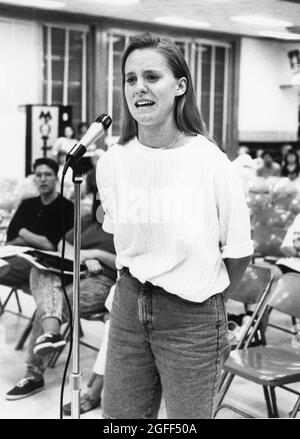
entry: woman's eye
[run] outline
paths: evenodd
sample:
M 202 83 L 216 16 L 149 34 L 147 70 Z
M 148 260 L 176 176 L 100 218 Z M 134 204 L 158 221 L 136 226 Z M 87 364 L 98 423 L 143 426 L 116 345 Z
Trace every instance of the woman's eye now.
M 127 83 L 129 84 L 133 84 L 135 81 L 135 77 L 128 77 L 126 80 Z
M 158 76 L 153 74 L 149 74 L 148 76 L 147 74 L 147 80 L 152 82 L 158 80 Z

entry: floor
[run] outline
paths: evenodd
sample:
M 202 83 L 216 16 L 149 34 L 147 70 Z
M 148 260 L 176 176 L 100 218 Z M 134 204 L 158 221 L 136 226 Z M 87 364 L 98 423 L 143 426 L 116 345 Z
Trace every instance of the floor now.
M 26 343 L 23 350 L 16 351 L 15 346 L 26 325 L 28 320 L 6 311 L 0 318 L 0 419 L 59 419 L 59 404 L 62 373 L 67 354 L 66 350 L 61 356 L 55 367 L 47 369 L 45 376 L 46 385 L 44 390 L 30 397 L 16 401 L 5 401 L 5 393 L 12 388 L 24 373 L 24 360 L 26 353 Z M 262 391 L 257 385 L 249 383 L 241 379 L 235 379 L 226 401 L 238 402 L 240 408 L 251 411 L 258 418 L 266 418 L 266 410 Z M 101 343 L 104 323 L 82 320 L 85 341 L 96 346 Z M 80 369 L 83 375 L 84 389 L 89 377 L 97 352 L 81 345 L 80 364 Z M 288 413 L 296 399 L 295 395 L 280 389 L 278 389 L 278 404 L 281 417 L 287 417 Z M 33 298 L 23 293 L 19 293 L 24 314 L 31 316 L 34 310 Z M 217 418 L 238 419 L 239 415 L 225 409 L 219 412 Z M 83 419 L 102 418 L 100 408 L 80 416 Z M 69 375 L 72 371 L 72 364 L 71 364 L 64 393 L 64 401 L 69 403 L 71 396 L 69 385 Z M 9 291 L 6 287 L 0 286 L 0 296 L 3 301 Z M 17 311 L 15 299 L 12 298 L 7 308 L 12 311 Z M 159 419 L 166 419 L 166 414 L 163 402 L 159 414 Z M 300 389 L 300 383 L 295 388 Z

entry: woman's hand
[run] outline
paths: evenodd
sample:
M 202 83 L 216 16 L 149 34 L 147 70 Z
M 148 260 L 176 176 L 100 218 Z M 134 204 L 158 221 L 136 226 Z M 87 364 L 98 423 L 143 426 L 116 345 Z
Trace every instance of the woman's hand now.
M 100 263 L 97 259 L 86 259 L 84 262 L 87 268 L 89 273 L 91 274 L 95 274 L 99 273 L 102 269 L 102 267 Z

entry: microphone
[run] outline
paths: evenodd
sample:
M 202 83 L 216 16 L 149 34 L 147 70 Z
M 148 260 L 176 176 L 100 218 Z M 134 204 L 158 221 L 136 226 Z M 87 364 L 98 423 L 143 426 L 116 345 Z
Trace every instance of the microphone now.
M 74 145 L 74 146 L 68 153 L 66 158 L 66 162 L 64 167 L 63 174 L 64 175 L 70 166 L 73 170 L 77 166 L 79 162 L 82 157 L 86 152 L 89 146 L 99 139 L 111 125 L 112 120 L 109 116 L 105 114 L 101 114 L 94 122 L 92 122 L 87 131 L 80 140 L 78 144 Z

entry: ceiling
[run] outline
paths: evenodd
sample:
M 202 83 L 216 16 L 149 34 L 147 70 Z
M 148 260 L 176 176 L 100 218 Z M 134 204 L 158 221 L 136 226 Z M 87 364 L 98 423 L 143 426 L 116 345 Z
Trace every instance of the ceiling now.
M 211 26 L 203 28 L 196 23 L 192 25 L 192 29 L 205 29 L 209 31 L 253 36 L 257 36 L 259 31 L 278 31 L 286 33 L 294 33 L 293 38 L 300 40 L 300 35 L 296 37 L 295 32 L 300 32 L 300 0 L 294 0 L 140 0 L 134 4 L 127 3 L 121 4 L 121 0 L 117 3 L 113 0 L 56 0 L 66 4 L 62 7 L 50 8 L 59 11 L 105 17 L 109 17 L 140 22 L 154 23 L 155 17 L 176 17 L 180 19 L 186 19 L 206 22 Z M 278 27 L 259 24 L 248 24 L 230 20 L 230 16 L 256 16 L 290 22 L 291 25 Z M 0 4 L 15 5 L 42 8 L 48 0 L 0 0 Z M 50 10 L 49 6 L 45 8 Z

